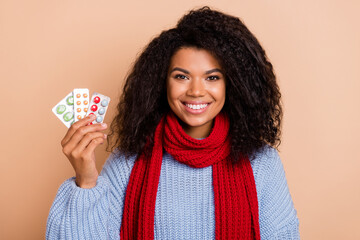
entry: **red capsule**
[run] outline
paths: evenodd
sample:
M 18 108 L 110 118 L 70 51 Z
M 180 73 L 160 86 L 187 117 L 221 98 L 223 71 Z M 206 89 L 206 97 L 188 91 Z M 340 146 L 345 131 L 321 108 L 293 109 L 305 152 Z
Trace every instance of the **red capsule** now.
M 97 96 L 96 96 L 93 101 L 95 102 L 93 103 L 99 103 L 100 102 L 100 98 Z
M 93 105 L 92 104 L 91 109 L 93 112 L 97 111 L 98 108 L 97 105 Z

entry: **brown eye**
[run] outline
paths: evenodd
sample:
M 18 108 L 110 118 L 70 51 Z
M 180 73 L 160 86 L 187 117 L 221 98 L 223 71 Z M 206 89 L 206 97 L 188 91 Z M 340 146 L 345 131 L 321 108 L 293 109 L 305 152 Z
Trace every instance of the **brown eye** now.
M 175 75 L 174 79 L 175 78 L 182 79 L 186 79 L 188 78 L 184 75 L 179 74 Z
M 215 75 L 213 76 L 209 76 L 208 79 L 211 80 L 216 80 L 220 79 L 220 77 Z

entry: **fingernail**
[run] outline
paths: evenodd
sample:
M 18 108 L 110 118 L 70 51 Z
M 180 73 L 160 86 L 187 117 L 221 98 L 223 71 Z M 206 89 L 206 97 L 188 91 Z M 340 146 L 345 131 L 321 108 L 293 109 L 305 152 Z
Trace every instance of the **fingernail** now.
M 90 116 L 89 114 L 90 119 L 95 119 L 96 115 L 95 117 L 95 114 L 91 114 Z
M 108 125 L 105 123 L 101 123 L 102 128 L 103 127 L 106 127 Z
M 107 134 L 104 134 L 104 138 L 106 139 L 107 138 Z

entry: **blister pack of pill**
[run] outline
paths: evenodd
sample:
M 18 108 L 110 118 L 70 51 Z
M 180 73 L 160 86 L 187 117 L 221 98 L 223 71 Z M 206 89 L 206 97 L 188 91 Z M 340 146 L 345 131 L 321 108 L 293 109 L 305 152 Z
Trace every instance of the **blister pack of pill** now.
M 90 124 L 101 123 L 104 121 L 105 115 L 110 101 L 109 97 L 96 92 L 94 92 L 91 98 L 91 101 L 89 101 L 89 90 L 85 88 L 76 88 L 72 91 L 68 95 L 52 108 L 52 112 L 69 128 L 74 122 L 78 121 L 87 116 L 91 114 L 96 114 L 96 119 Z
M 110 101 L 110 98 L 104 95 L 94 92 L 91 99 L 87 116 L 92 114 L 96 115 L 96 119 L 91 123 L 90 124 L 98 123 L 102 123 Z
M 74 106 L 73 108 L 74 103 L 73 96 L 73 92 L 70 92 L 69 94 L 56 105 L 52 108 L 52 112 L 69 128 L 74 121 Z
M 74 110 L 75 122 L 85 117 L 87 113 L 88 109 L 89 101 L 89 90 L 85 88 L 76 88 L 73 90 L 74 106 Z

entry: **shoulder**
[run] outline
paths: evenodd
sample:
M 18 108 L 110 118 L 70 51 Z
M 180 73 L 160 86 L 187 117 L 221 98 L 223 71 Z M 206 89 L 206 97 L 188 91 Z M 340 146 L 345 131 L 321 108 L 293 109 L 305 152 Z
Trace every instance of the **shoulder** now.
M 126 157 L 125 153 L 117 149 L 115 149 L 109 156 L 105 163 L 105 165 L 121 165 L 128 164 L 133 165 L 136 159 L 137 155 L 135 154 L 132 155 L 128 157 Z
M 262 200 L 271 198 L 280 191 L 285 189 L 288 191 L 287 181 L 284 168 L 278 152 L 276 149 L 268 145 L 267 145 L 257 150 L 249 159 L 250 159 L 256 185 L 259 202 L 260 205 Z
M 259 149 L 250 156 L 250 161 L 253 172 L 259 199 L 260 200 L 265 197 L 265 194 L 276 194 L 276 187 L 287 188 L 287 184 L 284 167 L 280 158 L 278 151 L 274 148 L 269 145 L 265 145 L 265 146 Z M 268 192 L 272 190 L 274 192 Z
M 253 157 L 250 161 L 252 166 L 257 190 L 259 210 L 259 220 L 262 230 L 261 234 L 263 239 L 269 239 L 264 236 L 272 236 L 273 234 L 286 232 L 290 236 L 298 234 L 298 228 L 299 222 L 297 216 L 297 212 L 294 206 L 292 198 L 289 190 L 283 165 L 277 150 L 270 146 L 265 146 L 254 153 Z
M 258 162 L 259 159 L 271 159 L 278 156 L 275 155 L 278 155 L 278 151 L 273 147 L 267 144 L 262 147 L 254 151 L 254 153 L 250 156 L 250 160 L 253 161 L 252 164 Z
M 105 176 L 110 179 L 115 179 L 121 182 L 127 182 L 130 175 L 136 159 L 137 155 L 133 155 L 129 157 L 125 157 L 124 153 L 116 149 L 109 155 L 109 156 L 104 165 L 100 175 Z
M 264 175 L 279 171 L 283 171 L 283 166 L 279 155 L 277 150 L 271 146 L 270 145 L 266 145 L 257 150 L 249 157 L 250 161 L 253 171 L 255 179 L 266 177 Z

